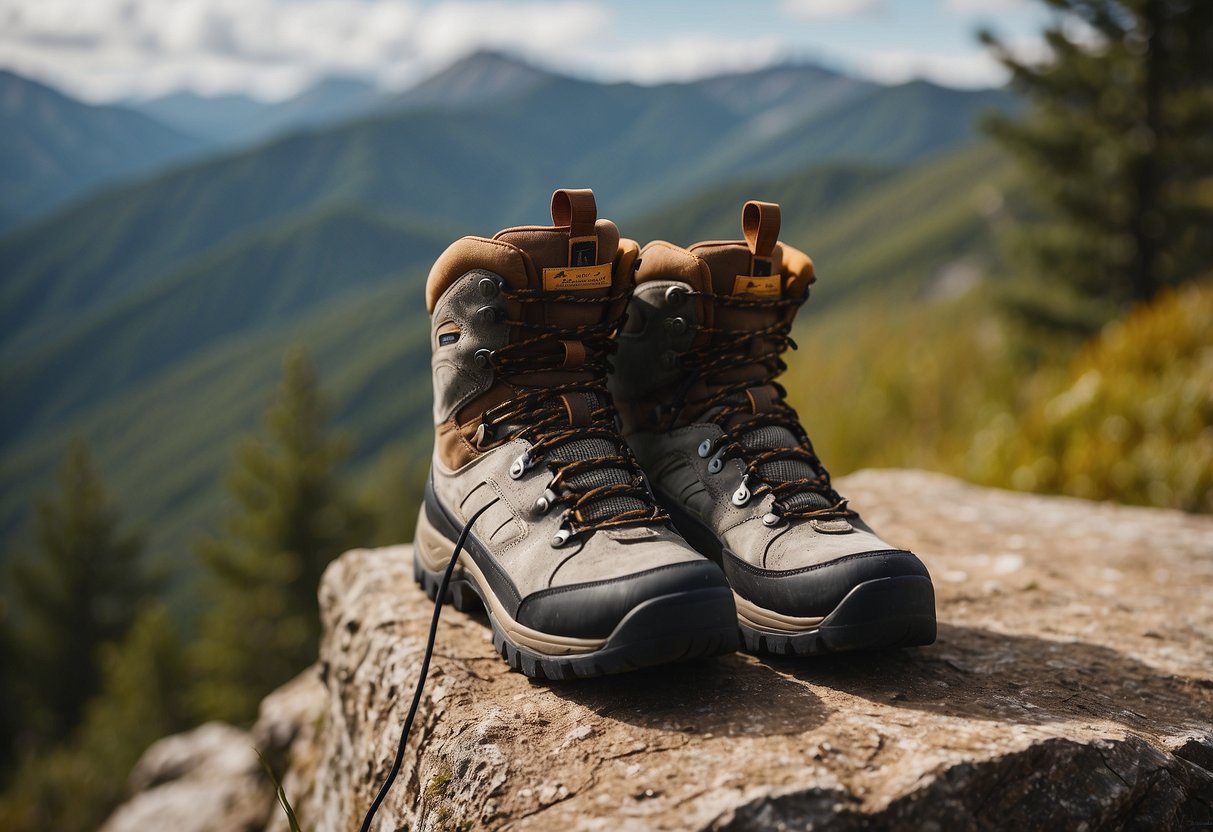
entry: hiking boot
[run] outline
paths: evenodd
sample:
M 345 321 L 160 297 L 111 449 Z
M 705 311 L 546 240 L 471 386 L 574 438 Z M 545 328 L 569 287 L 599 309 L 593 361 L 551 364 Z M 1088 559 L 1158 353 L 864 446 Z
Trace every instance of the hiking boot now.
M 778 241 L 779 207 L 751 201 L 743 208 L 744 241 L 703 242 L 685 249 L 659 240 L 644 247 L 610 385 L 624 422 L 624 434 L 648 476 L 653 492 L 689 543 L 721 565 L 733 589 L 744 644 L 749 651 L 796 655 L 879 647 L 930 644 L 935 638 L 934 592 L 928 571 L 915 555 L 880 539 L 837 492 L 777 379 L 786 366 L 779 357 L 793 343 L 788 331 L 816 276 L 809 256 Z
M 427 281 L 426 300 L 432 319 L 435 450 L 416 533 L 415 577 L 434 598 L 460 532 L 471 525 L 447 595 L 458 609 L 486 607 L 495 646 L 512 667 L 532 677 L 557 679 L 599 675 L 734 650 L 739 646 L 732 592 L 719 569 L 687 544 L 669 525 L 669 516 L 657 506 L 632 455 L 619 434 L 617 416 L 606 387 L 607 358 L 633 288 L 638 246 L 607 220 L 598 220 L 591 191 L 557 190 L 552 199 L 553 226 L 509 228 L 490 238 L 466 237 L 454 243 L 436 262 Z

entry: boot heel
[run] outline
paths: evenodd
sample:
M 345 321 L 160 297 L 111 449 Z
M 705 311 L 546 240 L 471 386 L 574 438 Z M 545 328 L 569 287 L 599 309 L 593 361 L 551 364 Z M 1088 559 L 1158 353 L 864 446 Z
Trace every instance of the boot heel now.
M 419 512 L 414 538 L 414 578 L 431 600 L 435 599 L 448 561 L 455 544 L 449 540 L 430 523 L 423 503 Z M 457 565 L 451 579 L 453 584 L 457 577 L 462 577 L 462 571 Z M 453 595 L 453 589 L 449 587 L 443 603 L 451 602 Z
M 436 598 L 443 574 L 455 545 L 454 541 L 450 540 L 429 521 L 424 504 L 420 508 L 414 539 L 414 578 L 432 600 Z M 450 581 L 443 603 L 452 603 L 456 609 L 462 612 L 473 612 L 484 608 L 480 598 L 468 583 L 461 566 L 457 564 Z

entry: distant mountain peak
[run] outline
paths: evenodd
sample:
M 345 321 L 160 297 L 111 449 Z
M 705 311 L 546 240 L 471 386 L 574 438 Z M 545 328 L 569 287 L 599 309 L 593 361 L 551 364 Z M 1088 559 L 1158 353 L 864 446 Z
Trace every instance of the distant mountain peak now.
M 400 106 L 411 108 L 437 107 L 457 109 L 482 102 L 524 94 L 559 76 L 531 64 L 519 57 L 495 50 L 478 50 L 456 61 L 398 97 Z
M 5 69 L 0 69 L 0 114 L 17 115 L 23 107 L 28 107 L 32 101 L 42 98 L 66 104 L 75 103 L 67 96 L 51 86 Z M 79 106 L 91 106 L 79 101 Z
M 448 65 L 448 70 L 459 68 L 508 69 L 542 74 L 546 74 L 532 63 L 521 56 L 502 50 L 483 48 L 474 51 Z

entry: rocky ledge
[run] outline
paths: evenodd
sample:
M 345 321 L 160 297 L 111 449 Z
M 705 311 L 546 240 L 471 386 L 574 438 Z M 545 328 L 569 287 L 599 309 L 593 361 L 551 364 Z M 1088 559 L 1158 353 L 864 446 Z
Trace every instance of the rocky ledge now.
M 633 830 L 853 829 L 1208 828 L 1213 822 L 1213 518 L 977 488 L 943 476 L 911 471 L 864 471 L 844 479 L 840 488 L 885 536 L 919 552 L 936 578 L 941 626 L 937 644 L 919 649 L 793 661 L 738 655 L 599 680 L 538 684 L 510 671 L 493 651 L 486 621 L 445 610 L 431 674 L 398 783 L 379 814 L 377 830 L 515 828 Z M 318 665 L 266 699 L 252 734 L 213 724 L 154 744 L 132 775 L 132 796 L 104 830 L 288 829 L 251 748 L 260 747 L 280 770 L 304 830 L 355 830 L 391 762 L 419 663 L 432 606 L 413 582 L 409 546 L 349 552 L 329 567 L 320 590 L 325 630 Z

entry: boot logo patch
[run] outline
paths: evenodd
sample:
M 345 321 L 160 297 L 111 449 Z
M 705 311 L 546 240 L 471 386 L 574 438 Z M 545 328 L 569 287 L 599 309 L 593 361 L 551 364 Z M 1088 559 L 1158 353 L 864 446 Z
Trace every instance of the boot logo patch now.
M 611 264 L 589 266 L 546 268 L 542 270 L 543 286 L 545 291 L 573 291 L 609 288 L 612 284 Z
M 437 343 L 439 347 L 451 345 L 457 342 L 461 336 L 460 327 L 452 321 L 447 321 L 439 326 L 437 330 Z
M 781 298 L 781 274 L 764 276 L 736 275 L 732 295 L 749 295 L 760 298 Z

